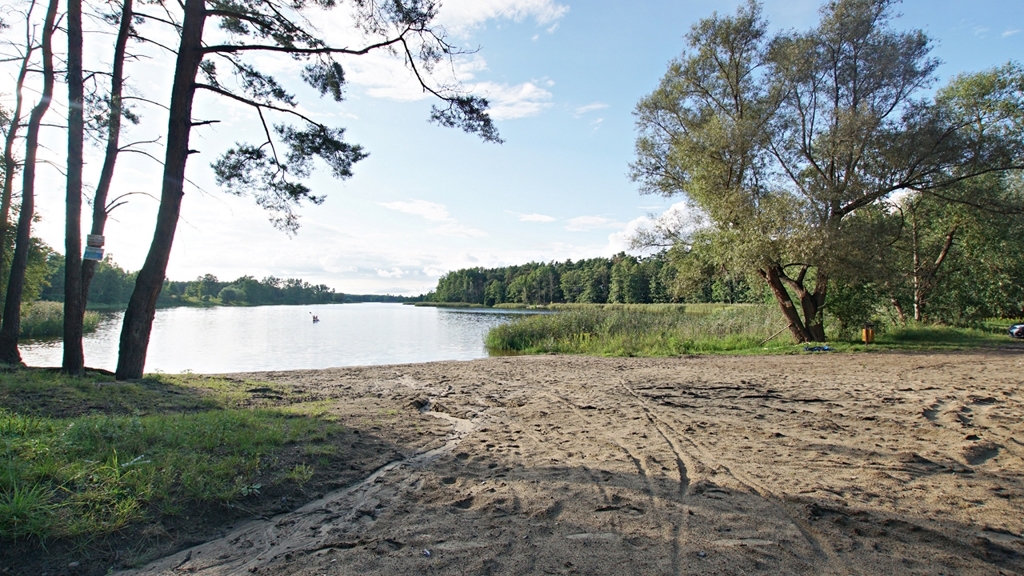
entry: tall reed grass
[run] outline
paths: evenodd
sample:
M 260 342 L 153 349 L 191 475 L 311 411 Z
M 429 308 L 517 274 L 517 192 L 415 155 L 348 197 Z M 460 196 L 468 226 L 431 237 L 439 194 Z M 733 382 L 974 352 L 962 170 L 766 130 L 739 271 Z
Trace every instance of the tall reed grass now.
M 761 305 L 635 305 L 558 305 L 559 313 L 526 317 L 491 329 L 485 342 L 492 351 L 511 351 L 525 353 L 567 353 L 630 356 L 664 356 L 695 353 L 735 351 L 760 347 L 785 324 L 777 308 Z M 779 345 L 790 345 L 790 339 L 780 334 Z
M 63 304 L 58 302 L 38 301 L 23 306 L 21 311 L 20 338 L 36 338 L 59 337 L 63 335 Z M 99 313 L 92 311 L 87 311 L 84 318 L 83 333 L 89 333 L 95 331 L 99 322 Z

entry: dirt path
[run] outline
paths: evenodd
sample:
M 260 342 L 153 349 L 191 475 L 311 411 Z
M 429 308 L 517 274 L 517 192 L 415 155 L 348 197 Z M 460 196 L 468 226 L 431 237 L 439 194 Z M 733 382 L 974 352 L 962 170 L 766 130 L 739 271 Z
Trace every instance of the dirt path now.
M 440 418 L 445 426 L 423 426 L 421 448 L 388 464 L 358 482 L 291 513 L 241 526 L 225 537 L 163 559 L 132 574 L 668 574 L 760 572 L 821 574 L 880 573 L 1024 573 L 1024 357 L 1017 351 L 958 354 L 882 354 L 652 359 L 609 359 L 555 356 L 248 375 L 318 389 L 337 399 L 336 414 L 346 418 L 346 397 L 375 398 L 380 407 L 379 433 L 386 437 L 389 421 L 407 424 L 426 417 Z

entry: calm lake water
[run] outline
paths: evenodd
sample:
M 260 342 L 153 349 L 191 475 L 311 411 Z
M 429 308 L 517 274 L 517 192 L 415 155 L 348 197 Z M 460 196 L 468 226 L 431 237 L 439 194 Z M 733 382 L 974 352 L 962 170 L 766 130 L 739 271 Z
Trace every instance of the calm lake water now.
M 213 373 L 261 370 L 314 369 L 341 366 L 410 363 L 444 360 L 467 360 L 489 356 L 483 344 L 487 330 L 526 312 L 512 310 L 470 309 L 447 309 L 378 303 L 321 305 L 193 308 L 181 307 L 157 310 L 145 371 Z M 116 368 L 118 341 L 123 316 L 121 312 L 103 314 L 97 331 L 84 337 L 86 366 L 111 370 Z M 24 341 L 20 349 L 24 362 L 31 366 L 60 366 L 62 356 L 62 342 L 56 341 Z M 315 314 L 322 320 L 314 325 L 311 314 Z

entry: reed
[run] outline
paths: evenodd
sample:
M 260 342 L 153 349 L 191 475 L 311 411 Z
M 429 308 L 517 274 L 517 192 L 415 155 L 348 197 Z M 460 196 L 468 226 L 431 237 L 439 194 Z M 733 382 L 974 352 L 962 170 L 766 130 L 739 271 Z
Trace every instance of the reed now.
M 667 356 L 691 353 L 720 352 L 759 348 L 783 325 L 780 313 L 771 306 L 749 305 L 639 305 L 619 304 L 615 305 L 557 305 L 559 313 L 526 317 L 492 329 L 487 336 L 487 347 L 495 351 L 513 351 L 525 353 L 563 353 L 632 356 Z M 790 344 L 787 338 L 782 338 L 779 344 L 768 343 L 769 346 Z
M 63 304 L 58 302 L 37 301 L 22 307 L 19 337 L 24 338 L 40 338 L 59 337 L 63 335 Z M 84 318 L 83 333 L 90 333 L 96 330 L 99 322 L 99 314 L 94 311 L 87 311 Z

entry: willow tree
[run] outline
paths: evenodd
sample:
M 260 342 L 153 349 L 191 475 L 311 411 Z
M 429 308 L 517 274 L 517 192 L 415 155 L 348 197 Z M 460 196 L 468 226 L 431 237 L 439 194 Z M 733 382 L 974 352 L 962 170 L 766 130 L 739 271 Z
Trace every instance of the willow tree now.
M 212 121 L 192 119 L 192 105 L 197 89 L 251 107 L 263 129 L 265 140 L 259 144 L 238 143 L 212 165 L 218 182 L 232 193 L 252 195 L 257 203 L 270 211 L 273 224 L 290 231 L 298 225 L 292 207 L 301 200 L 323 201 L 299 180 L 309 174 L 317 156 L 328 165 L 336 178 L 348 178 L 354 163 L 366 156 L 361 147 L 343 141 L 344 129 L 326 126 L 297 111 L 295 98 L 273 77 L 259 70 L 251 55 L 280 53 L 306 63 L 301 78 L 324 95 L 341 102 L 345 83 L 344 69 L 336 57 L 354 57 L 385 49 L 403 58 L 422 89 L 440 100 L 430 118 L 443 126 L 460 127 L 492 142 L 500 139 L 486 111 L 487 101 L 449 88 L 431 85 L 427 73 L 434 64 L 457 53 L 457 49 L 446 41 L 443 30 L 432 25 L 438 8 L 432 0 L 351 0 L 346 3 L 355 26 L 367 36 L 367 44 L 356 48 L 335 46 L 319 35 L 310 23 L 310 12 L 338 9 L 336 0 L 183 0 L 181 21 L 173 23 L 179 36 L 170 102 L 162 187 L 154 236 L 124 317 L 116 375 L 118 379 L 141 378 L 157 300 L 162 287 L 184 193 L 185 169 L 191 150 L 188 142 L 193 127 Z M 266 121 L 271 114 L 291 116 L 300 127 Z M 209 20 L 219 25 L 219 35 L 205 33 Z M 222 80 L 223 68 L 236 78 L 233 85 Z
M 1004 107 L 981 105 L 1021 96 L 1011 88 L 1000 92 L 997 85 L 975 86 L 974 100 L 944 95 L 929 101 L 924 93 L 934 85 L 937 62 L 930 54 L 931 43 L 922 31 L 898 31 L 892 28 L 893 0 L 834 0 L 822 6 L 820 23 L 810 31 L 770 36 L 758 2 L 751 0 L 733 16 L 715 16 L 698 22 L 686 37 L 689 50 L 671 64 L 659 87 L 637 105 L 638 140 L 632 174 L 643 192 L 684 196 L 706 216 L 716 255 L 732 269 L 747 269 L 767 283 L 781 308 L 794 338 L 800 342 L 824 340 L 824 308 L 830 279 L 843 279 L 851 267 L 850 254 L 871 252 L 857 248 L 873 241 L 859 214 L 876 208 L 896 191 L 915 190 L 941 198 L 952 185 L 986 174 L 1021 168 L 1021 140 Z

